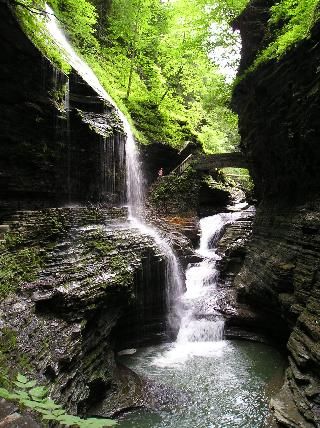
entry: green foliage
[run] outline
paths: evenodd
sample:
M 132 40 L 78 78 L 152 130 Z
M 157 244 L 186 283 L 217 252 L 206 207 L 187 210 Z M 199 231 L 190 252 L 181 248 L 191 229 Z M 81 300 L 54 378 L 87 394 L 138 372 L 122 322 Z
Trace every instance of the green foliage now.
M 105 240 L 100 239 L 102 240 L 90 240 L 86 242 L 85 242 L 87 249 L 88 247 L 89 252 L 93 251 L 98 253 L 99 255 L 104 256 L 109 255 L 112 250 L 114 250 L 114 248 L 111 243 L 110 243 L 104 239 Z
M 150 195 L 150 201 L 157 209 L 159 211 L 167 214 L 184 213 L 192 212 L 197 206 L 198 202 L 198 195 L 200 183 L 196 173 L 190 166 L 182 175 L 176 175 L 172 174 L 158 179 L 151 188 Z
M 309 37 L 312 27 L 320 18 L 320 0 L 278 0 L 275 5 L 271 7 L 271 14 L 268 25 L 268 29 L 266 39 L 266 46 L 257 56 L 254 63 L 247 72 L 253 71 L 262 63 L 272 59 L 279 59 L 289 50 L 295 46 L 298 42 Z M 227 22 L 231 23 L 233 19 L 237 17 L 250 1 L 248 0 L 221 0 L 218 2 L 212 2 L 211 14 L 214 15 L 214 21 Z M 232 35 L 225 33 L 219 39 L 212 42 L 227 46 L 232 42 Z
M 97 21 L 97 14 L 94 6 L 87 0 L 49 0 L 48 2 L 55 11 L 63 26 L 72 34 L 74 43 L 81 49 L 91 50 L 95 51 L 98 47 L 97 39 L 94 37 L 95 29 L 94 27 Z
M 203 0 L 202 3 L 206 5 L 208 4 L 211 12 L 211 18 L 215 21 L 222 23 L 226 22 L 231 24 L 233 20 L 239 16 L 239 15 L 247 5 L 249 2 L 249 0 L 217 0 L 209 1 Z
M 8 327 L 3 327 L 0 331 L 0 387 L 10 387 L 11 383 L 10 378 L 14 377 L 19 369 L 24 370 L 30 370 L 30 364 L 28 359 L 26 355 L 19 352 L 17 344 L 17 333 L 12 329 Z
M 228 107 L 230 88 L 209 56 L 210 48 L 211 23 L 215 8 L 220 11 L 219 2 L 200 0 L 193 2 L 186 0 L 178 0 L 171 2 L 156 0 L 115 0 L 105 5 L 105 16 L 100 16 L 98 24 L 94 6 L 86 0 L 50 0 L 50 4 L 65 28 L 72 41 L 95 72 L 102 84 L 114 99 L 123 112 L 131 114 L 135 127 L 135 136 L 143 143 L 157 141 L 177 147 L 181 146 L 187 141 L 198 139 L 202 142 L 206 150 L 212 151 L 225 150 L 225 142 L 231 150 L 238 142 L 236 119 Z M 24 9 L 22 14 L 27 15 L 31 27 L 28 31 L 34 38 L 39 27 L 41 41 L 43 45 L 42 31 L 43 25 L 29 10 Z M 21 0 L 40 9 L 44 4 L 44 0 Z M 55 50 L 50 51 L 47 55 L 54 60 Z M 97 33 L 93 30 L 99 24 Z M 220 115 L 222 109 L 227 114 Z M 207 131 L 213 127 L 212 133 Z
M 233 188 L 238 187 L 242 189 L 246 194 L 252 194 L 254 191 L 254 184 L 252 179 L 248 170 L 244 168 L 224 168 L 220 171 L 223 177 L 223 181 L 228 185 Z
M 310 36 L 310 32 L 314 24 L 319 18 L 319 0 L 283 0 L 271 8 L 271 17 L 269 21 L 269 30 L 271 42 L 261 53 L 257 58 L 254 65 L 255 67 L 261 63 L 272 58 L 279 58 L 300 41 Z
M 68 414 L 63 410 L 62 406 L 57 404 L 49 398 L 47 389 L 42 386 L 37 386 L 36 381 L 30 380 L 25 376 L 21 374 L 18 374 L 14 383 L 14 390 L 10 391 L 6 388 L 0 388 L 0 397 L 12 401 L 17 402 L 21 407 L 38 413 L 43 421 L 53 421 L 65 426 L 76 426 L 80 428 L 96 428 L 114 426 L 116 422 L 109 419 L 99 419 L 93 418 L 83 419 L 79 417 Z
M 62 70 L 67 73 L 70 72 L 71 68 L 53 41 L 48 37 L 44 22 L 39 18 L 45 16 L 44 7 L 45 9 L 45 0 L 19 0 L 16 6 L 16 14 L 25 32 L 36 46 L 42 53 Z
M 198 139 L 208 153 L 233 150 L 238 144 L 237 117 L 229 110 L 230 86 L 221 75 L 211 57 L 212 51 L 216 46 L 231 47 L 235 45 L 235 35 L 230 31 L 213 32 L 213 23 L 221 28 L 232 21 L 248 4 L 248 0 L 178 0 L 172 1 L 150 0 L 114 0 L 103 5 L 99 18 L 92 0 L 49 0 L 50 4 L 76 47 L 95 72 L 102 84 L 114 99 L 123 112 L 133 119 L 136 137 L 143 143 L 155 141 L 180 147 L 187 141 Z M 313 24 L 319 17 L 319 0 L 281 0 L 273 6 L 269 26 L 268 45 L 258 56 L 250 71 L 257 67 L 260 63 L 280 56 L 302 39 L 308 37 Z M 62 55 L 46 35 L 43 21 L 38 19 L 44 8 L 44 0 L 21 0 L 25 7 L 17 6 L 17 12 L 26 31 L 38 47 L 53 61 L 65 70 L 69 69 Z
M 16 333 L 12 330 L 8 328 L 2 328 L 0 336 L 0 386 L 9 386 L 8 373 L 9 375 L 8 366 L 8 359 L 11 358 L 16 349 L 17 341 Z
M 174 2 L 162 2 L 158 0 L 138 1 L 114 0 L 108 18 L 109 25 L 105 35 L 116 59 L 113 63 L 117 66 L 117 59 L 123 74 L 120 78 L 122 86 L 122 97 L 132 116 L 136 127 L 148 141 L 159 141 L 177 147 L 181 146 L 184 142 L 199 139 L 207 150 L 226 150 L 225 142 L 233 149 L 238 143 L 236 119 L 228 108 L 230 89 L 214 64 L 209 57 L 212 14 L 206 6 L 211 2 L 178 0 Z M 214 127 L 214 139 L 206 131 Z M 217 112 L 221 109 L 228 111 L 228 115 L 221 115 Z M 234 137 L 231 142 L 230 135 Z

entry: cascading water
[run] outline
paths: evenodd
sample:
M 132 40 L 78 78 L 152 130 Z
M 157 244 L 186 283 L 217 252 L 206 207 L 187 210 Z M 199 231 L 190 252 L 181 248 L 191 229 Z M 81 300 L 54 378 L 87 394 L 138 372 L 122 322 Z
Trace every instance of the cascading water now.
M 225 226 L 246 215 L 246 211 L 214 215 L 201 220 L 201 239 L 198 254 L 203 257 L 202 262 L 189 265 L 186 280 L 187 290 L 182 299 L 183 306 L 181 327 L 176 342 L 163 344 L 140 349 L 132 356 L 126 357 L 121 361 L 142 376 L 169 388 L 169 397 L 165 391 L 163 401 L 170 405 L 161 407 L 154 412 L 142 410 L 126 415 L 119 422 L 119 427 L 124 428 L 142 427 L 147 428 L 174 428 L 178 427 L 193 428 L 226 428 L 243 427 L 258 428 L 270 426 L 268 405 L 270 398 L 266 392 L 268 385 L 274 384 L 276 374 L 281 380 L 283 365 L 282 357 L 276 350 L 261 343 L 238 341 L 222 340 L 224 323 L 218 311 L 218 299 L 219 291 L 217 285 L 218 276 L 217 263 L 219 259 L 217 252 L 217 245 Z M 172 395 L 178 394 L 178 400 L 170 402 Z
M 217 276 L 216 263 L 218 258 L 214 247 L 224 226 L 237 218 L 241 213 L 215 215 L 201 221 L 201 239 L 199 252 L 204 258 L 201 263 L 191 265 L 187 272 L 187 291 L 182 300 L 185 309 L 180 313 L 182 321 L 177 341 L 173 344 L 164 344 L 151 348 L 138 350 L 131 368 L 148 378 L 172 386 L 172 391 L 187 391 L 185 402 L 181 400 L 168 411 L 165 408 L 158 413 L 142 413 L 133 415 L 133 420 L 119 421 L 119 427 L 126 428 L 138 426 L 148 428 L 174 428 L 181 426 L 188 428 L 218 427 L 233 428 L 237 426 L 246 426 L 252 428 L 260 428 L 268 414 L 268 398 L 265 393 L 265 386 L 274 374 L 275 367 L 281 368 L 280 358 L 273 349 L 261 344 L 232 343 L 221 340 L 223 332 L 223 321 L 218 315 L 216 305 L 216 282 Z M 181 274 L 178 262 L 170 246 L 156 230 L 144 223 L 144 195 L 143 176 L 136 145 L 128 122 L 122 113 L 118 111 L 127 135 L 126 148 L 126 162 L 127 194 L 131 224 L 142 232 L 152 236 L 167 260 L 167 304 L 170 309 L 169 318 L 170 323 L 176 323 L 177 313 L 176 297 L 181 293 L 182 287 Z M 93 72 L 76 54 L 58 26 L 51 9 L 47 7 L 48 17 L 48 28 L 59 46 L 65 51 L 69 61 L 82 77 L 100 96 L 114 105 L 113 101 L 102 87 Z
M 193 356 L 208 356 L 221 351 L 224 346 L 223 338 L 224 326 L 224 319 L 219 315 L 217 297 L 217 282 L 218 278 L 217 261 L 220 259 L 216 252 L 216 246 L 226 225 L 232 223 L 242 216 L 244 212 L 223 213 L 201 219 L 200 224 L 201 235 L 200 240 L 200 244 L 197 253 L 204 259 L 200 262 L 189 265 L 186 274 L 186 292 L 181 298 L 179 306 L 179 316 L 181 323 L 177 338 L 171 349 L 154 360 L 154 364 L 161 366 L 169 366 L 182 363 Z
M 243 214 L 240 212 L 219 214 L 201 219 L 200 224 L 201 235 L 200 240 L 200 245 L 197 251 L 200 256 L 204 257 L 204 260 L 199 263 L 190 265 L 186 273 L 186 282 L 187 290 L 183 297 L 184 307 L 184 312 L 179 333 L 177 339 L 177 344 L 212 342 L 216 342 L 223 339 L 224 321 L 216 310 L 217 304 L 215 297 L 217 293 L 216 288 L 218 274 L 216 263 L 219 258 L 216 252 L 216 245 L 226 225 L 232 223 Z
M 123 124 L 124 130 L 127 136 L 125 148 L 126 154 L 126 187 L 129 216 L 132 226 L 140 230 L 141 232 L 153 237 L 156 243 L 166 258 L 166 296 L 168 312 L 168 320 L 169 328 L 175 328 L 178 322 L 178 318 L 176 302 L 178 296 L 182 293 L 183 287 L 182 274 L 179 263 L 171 247 L 167 241 L 161 237 L 158 231 L 154 228 L 145 224 L 145 211 L 144 202 L 145 198 L 144 179 L 137 146 L 128 120 L 118 108 L 110 96 L 105 90 L 92 70 L 79 56 L 72 47 L 58 23 L 51 8 L 46 4 L 47 19 L 46 26 L 53 39 L 64 54 L 70 64 L 89 85 L 104 99 L 113 105 L 117 112 Z

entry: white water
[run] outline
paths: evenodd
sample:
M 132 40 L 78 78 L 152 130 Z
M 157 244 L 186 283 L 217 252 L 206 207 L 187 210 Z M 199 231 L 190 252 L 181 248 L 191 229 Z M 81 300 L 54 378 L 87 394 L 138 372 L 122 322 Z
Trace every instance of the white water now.
M 166 258 L 166 290 L 167 306 L 169 310 L 168 319 L 168 323 L 170 327 L 174 327 L 178 322 L 178 315 L 175 310 L 177 297 L 181 294 L 183 287 L 182 274 L 179 263 L 171 247 L 167 241 L 161 237 L 156 229 L 145 224 L 145 210 L 144 203 L 145 197 L 144 180 L 142 166 L 139 159 L 139 155 L 137 147 L 129 122 L 110 96 L 105 90 L 92 70 L 79 56 L 73 48 L 60 27 L 52 9 L 46 4 L 47 19 L 46 26 L 53 39 L 63 53 L 66 59 L 85 81 L 104 99 L 113 105 L 117 112 L 123 124 L 124 130 L 127 136 L 125 149 L 126 151 L 126 186 L 129 215 L 132 227 L 139 229 L 143 233 L 152 237 Z
M 235 212 L 231 213 L 223 213 L 201 219 L 200 224 L 201 233 L 199 249 L 196 251 L 204 258 L 201 262 L 189 265 L 186 274 L 186 284 L 187 290 L 182 299 L 183 309 L 181 315 L 181 325 L 176 341 L 172 346 L 170 350 L 157 356 L 152 363 L 160 367 L 184 364 L 189 359 L 195 356 L 215 356 L 220 355 L 225 345 L 223 340 L 224 326 L 224 320 L 219 314 L 218 310 L 219 306 L 217 300 L 217 287 L 218 273 L 216 264 L 219 259 L 216 246 L 226 225 L 232 223 L 242 216 L 242 212 Z

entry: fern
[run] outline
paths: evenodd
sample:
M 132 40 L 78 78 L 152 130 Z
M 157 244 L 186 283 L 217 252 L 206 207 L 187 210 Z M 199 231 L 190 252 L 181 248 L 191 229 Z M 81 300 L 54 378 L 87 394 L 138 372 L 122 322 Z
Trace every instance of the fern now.
M 72 426 L 76 426 L 80 428 L 99 428 L 113 426 L 117 423 L 109 419 L 102 419 L 92 418 L 84 419 L 66 413 L 62 406 L 57 404 L 47 396 L 48 392 L 45 387 L 36 385 L 36 381 L 30 380 L 25 376 L 21 374 L 18 374 L 15 382 L 13 383 L 16 388 L 12 392 L 5 388 L 0 388 L 0 397 L 1 397 L 7 400 L 16 402 L 21 406 L 30 410 L 35 411 L 39 414 L 44 421 L 55 421 L 62 425 L 70 427 Z

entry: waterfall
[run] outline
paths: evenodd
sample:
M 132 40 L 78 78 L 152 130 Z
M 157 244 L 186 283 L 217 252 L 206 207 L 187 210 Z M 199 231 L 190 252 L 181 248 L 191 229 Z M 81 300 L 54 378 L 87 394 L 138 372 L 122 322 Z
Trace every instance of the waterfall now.
M 215 342 L 223 339 L 224 322 L 217 311 L 216 292 L 218 273 L 216 264 L 219 259 L 216 250 L 217 244 L 226 225 L 231 223 L 242 216 L 242 212 L 235 212 L 233 213 L 224 213 L 204 218 L 200 220 L 200 226 L 201 234 L 199 247 L 197 251 L 199 255 L 203 256 L 204 260 L 198 263 L 190 265 L 186 273 L 186 283 L 187 291 L 183 297 L 184 307 L 185 307 L 180 329 L 177 340 L 178 343 L 199 342 Z
M 52 9 L 46 4 L 46 10 L 47 14 L 46 25 L 48 31 L 59 48 L 64 54 L 70 64 L 79 74 L 100 96 L 111 104 L 116 110 L 123 124 L 124 130 L 126 134 L 125 155 L 126 165 L 126 188 L 129 217 L 132 227 L 139 229 L 143 233 L 152 236 L 157 245 L 166 259 L 166 300 L 168 311 L 168 328 L 173 329 L 178 326 L 179 320 L 176 301 L 182 292 L 183 288 L 182 272 L 176 256 L 170 245 L 160 234 L 155 228 L 150 226 L 145 223 L 145 211 L 144 202 L 145 198 L 144 179 L 137 146 L 128 120 L 102 86 L 91 68 L 80 58 L 71 45 L 60 27 Z
M 217 261 L 221 259 L 217 253 L 217 245 L 226 225 L 230 224 L 242 217 L 244 212 L 222 213 L 204 218 L 200 220 L 200 232 L 201 230 L 200 243 L 197 252 L 204 259 L 200 262 L 190 264 L 187 269 L 186 274 L 186 292 L 181 298 L 180 315 L 181 323 L 176 342 L 172 345 L 171 349 L 153 360 L 154 365 L 162 367 L 180 365 L 185 363 L 190 357 L 197 356 L 213 356 L 221 353 L 225 345 L 225 341 L 223 341 L 224 329 L 224 320 L 219 312 L 219 308 L 217 288 L 219 273 L 217 267 Z

